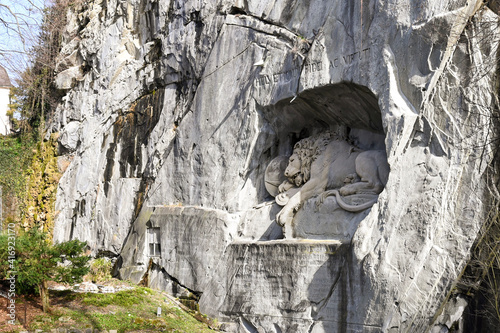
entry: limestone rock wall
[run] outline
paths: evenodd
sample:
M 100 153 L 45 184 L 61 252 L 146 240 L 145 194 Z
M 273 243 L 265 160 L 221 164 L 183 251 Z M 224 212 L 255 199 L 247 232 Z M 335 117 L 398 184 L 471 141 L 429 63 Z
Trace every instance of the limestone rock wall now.
M 169 290 L 188 290 L 200 295 L 200 309 L 227 322 L 227 330 L 246 332 L 342 332 L 346 331 L 423 332 L 444 323 L 434 322 L 465 264 L 488 207 L 487 173 L 492 154 L 493 116 L 495 108 L 498 28 L 498 16 L 478 1 L 453 0 L 437 1 L 217 0 L 183 1 L 169 0 L 95 0 L 70 8 L 57 82 L 66 93 L 51 129 L 60 132 L 60 152 L 73 158 L 58 187 L 55 241 L 77 238 L 88 241 L 93 252 L 119 257 L 119 275 L 137 282 L 148 276 L 150 285 Z M 385 149 L 390 167 L 389 180 L 377 203 L 368 211 L 348 240 L 282 240 L 281 228 L 273 221 L 279 211 L 264 188 L 264 171 L 274 156 L 290 154 L 295 141 L 327 129 L 348 132 L 351 140 L 364 149 Z M 161 257 L 148 257 L 147 228 L 160 227 Z

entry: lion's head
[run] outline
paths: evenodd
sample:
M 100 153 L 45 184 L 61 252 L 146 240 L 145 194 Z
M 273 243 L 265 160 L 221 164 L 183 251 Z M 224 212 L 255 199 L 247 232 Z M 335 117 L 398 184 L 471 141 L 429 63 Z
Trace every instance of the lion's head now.
M 298 187 L 302 185 L 305 181 L 303 176 L 302 165 L 303 165 L 302 160 L 299 156 L 299 155 L 294 152 L 290 157 L 289 160 L 287 167 L 284 173 L 284 174 L 288 179 L 289 182 L 294 184 Z
M 309 180 L 311 175 L 311 164 L 323 151 L 331 138 L 331 133 L 324 133 L 324 134 L 303 139 L 295 144 L 293 152 L 289 159 L 289 162 L 284 174 L 288 179 L 288 181 L 299 187 L 301 186 Z

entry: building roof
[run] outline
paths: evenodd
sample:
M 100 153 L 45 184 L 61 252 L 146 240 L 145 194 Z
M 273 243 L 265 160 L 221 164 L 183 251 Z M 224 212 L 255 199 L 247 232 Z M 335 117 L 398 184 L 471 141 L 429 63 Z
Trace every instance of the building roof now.
M 1 65 L 0 67 L 0 87 L 11 87 L 12 85 L 7 72 Z

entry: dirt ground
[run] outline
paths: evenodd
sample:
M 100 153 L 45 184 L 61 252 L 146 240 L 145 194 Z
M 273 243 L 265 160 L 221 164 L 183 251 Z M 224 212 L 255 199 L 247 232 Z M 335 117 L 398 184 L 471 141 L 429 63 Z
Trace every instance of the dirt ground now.
M 16 299 L 16 321 L 19 325 L 12 325 L 7 322 L 11 319 L 7 307 L 9 303 L 9 300 L 3 297 L 0 297 L 0 332 L 8 332 L 15 331 L 23 329 L 23 323 L 32 321 L 36 316 L 40 316 L 43 312 L 41 303 L 39 298 L 25 299 L 24 297 L 20 297 Z
M 27 325 L 33 321 L 36 317 L 43 314 L 41 299 L 37 296 L 26 297 L 21 296 L 16 299 L 16 321 L 17 325 L 12 325 L 7 322 L 11 319 L 9 315 L 9 310 L 7 307 L 9 303 L 8 299 L 0 296 L 0 331 L 1 333 L 21 330 L 26 329 Z M 71 308 L 82 307 L 76 302 L 69 302 L 63 298 L 50 294 L 50 305 L 52 311 L 57 311 L 58 308 L 63 305 Z M 49 287 L 56 287 L 58 284 L 49 281 Z

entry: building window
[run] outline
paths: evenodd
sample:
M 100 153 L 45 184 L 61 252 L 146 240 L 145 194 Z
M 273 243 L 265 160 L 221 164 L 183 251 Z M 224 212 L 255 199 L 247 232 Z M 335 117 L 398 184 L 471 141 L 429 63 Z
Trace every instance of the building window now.
M 147 239 L 149 247 L 149 256 L 152 257 L 159 257 L 161 256 L 160 235 L 160 228 L 148 228 L 147 231 Z

